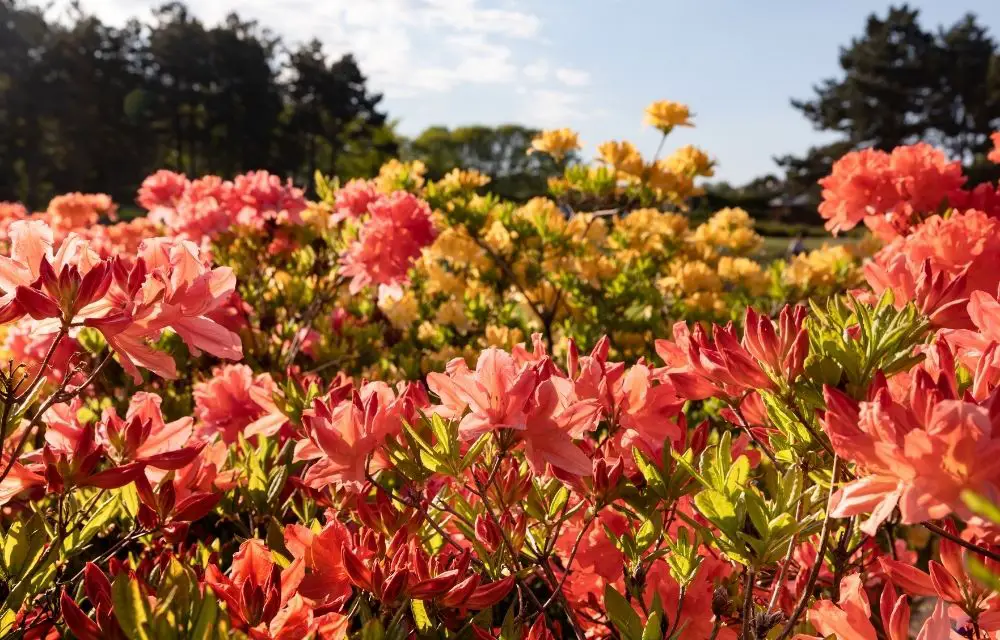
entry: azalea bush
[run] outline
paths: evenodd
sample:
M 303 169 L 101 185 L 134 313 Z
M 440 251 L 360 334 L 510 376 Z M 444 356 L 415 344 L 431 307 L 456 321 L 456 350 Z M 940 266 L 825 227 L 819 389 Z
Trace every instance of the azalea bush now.
M 593 163 L 571 163 L 544 198 L 512 204 L 489 193 L 487 177 L 461 169 L 429 182 L 420 163 L 390 162 L 372 179 L 345 182 L 317 175 L 315 197 L 267 172 L 193 179 L 164 170 L 145 180 L 136 199 L 147 215 L 123 223 L 106 195 L 66 194 L 40 212 L 0 204 L 0 314 L 6 355 L 0 373 L 0 637 L 23 638 L 477 639 L 618 638 L 622 640 L 1000 638 L 1000 391 L 1000 189 L 991 183 L 967 189 L 961 166 L 927 145 L 848 154 L 823 181 L 822 215 L 835 234 L 863 224 L 872 235 L 766 265 L 755 259 L 761 240 L 746 212 L 727 208 L 696 224 L 687 209 L 713 162 L 693 146 L 646 158 L 629 142 L 608 142 Z M 646 120 L 664 136 L 693 122 L 686 105 L 661 101 L 647 109 Z M 573 131 L 541 134 L 531 150 L 560 158 L 580 145 Z

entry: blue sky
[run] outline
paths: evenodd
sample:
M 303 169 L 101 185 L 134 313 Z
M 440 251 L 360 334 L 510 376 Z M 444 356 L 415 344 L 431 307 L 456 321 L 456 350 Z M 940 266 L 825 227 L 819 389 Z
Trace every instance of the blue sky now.
M 830 137 L 816 132 L 788 102 L 791 97 L 809 97 L 812 84 L 838 73 L 838 48 L 862 32 L 867 14 L 886 11 L 889 2 L 792 0 L 389 0 L 200 0 L 189 4 L 196 15 L 209 22 L 220 20 L 230 10 L 256 19 L 292 42 L 319 37 L 333 53 L 354 51 L 374 89 L 385 92 L 387 109 L 403 134 L 413 135 L 430 125 L 493 124 L 519 122 L 542 127 L 569 126 L 578 130 L 589 154 L 604 139 L 630 139 L 650 154 L 657 144 L 656 133 L 641 125 L 643 107 L 657 98 L 687 102 L 695 113 L 696 128 L 672 134 L 672 145 L 697 144 L 718 160 L 717 177 L 738 183 L 775 170 L 772 156 L 799 152 Z M 1000 39 L 1000 0 L 929 1 L 909 3 L 921 9 L 924 28 L 952 23 L 971 10 Z M 115 23 L 146 12 L 161 0 L 83 0 L 84 7 Z

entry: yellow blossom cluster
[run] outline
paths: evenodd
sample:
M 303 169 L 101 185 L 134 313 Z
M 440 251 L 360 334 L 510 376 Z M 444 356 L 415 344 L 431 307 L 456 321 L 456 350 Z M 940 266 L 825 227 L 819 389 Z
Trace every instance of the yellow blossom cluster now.
M 693 126 L 690 120 L 691 114 L 688 106 L 682 103 L 664 100 L 654 102 L 647 107 L 645 113 L 645 123 L 667 133 L 676 126 Z
M 532 141 L 529 153 L 536 152 L 546 153 L 557 160 L 564 158 L 567 154 L 580 148 L 580 143 L 578 134 L 570 129 L 566 128 L 548 130 L 544 131 Z
M 637 202 L 642 206 L 658 207 L 665 204 L 678 209 L 685 209 L 690 198 L 702 194 L 703 190 L 696 184 L 696 178 L 714 176 L 714 161 L 703 151 L 690 145 L 678 149 L 668 157 L 659 158 L 659 147 L 652 158 L 646 159 L 632 142 L 611 140 L 597 146 L 597 164 L 570 164 L 562 177 L 550 178 L 550 191 L 561 199 L 582 200 L 590 205 L 620 206 L 622 202 Z M 675 126 L 692 126 L 690 109 L 685 104 L 669 101 L 658 101 L 646 108 L 646 122 L 661 131 L 664 139 Z M 533 141 L 529 153 L 538 152 L 546 153 L 561 161 L 570 152 L 580 148 L 577 134 L 567 129 L 542 131 Z
M 750 253 L 759 248 L 762 243 L 762 238 L 753 231 L 753 220 L 745 210 L 738 208 L 725 208 L 716 213 L 704 224 L 699 227 L 695 233 L 696 240 L 710 246 L 725 248 L 735 253 L 744 254 Z
M 824 245 L 822 247 L 793 257 L 784 269 L 783 276 L 785 284 L 797 289 L 807 291 L 831 292 L 835 290 L 860 284 L 863 278 L 859 265 L 858 253 L 843 245 Z
M 719 210 L 698 225 L 687 213 L 689 200 L 701 190 L 695 181 L 714 174 L 714 162 L 707 153 L 689 144 L 664 157 L 645 158 L 630 141 L 609 141 L 598 146 L 596 163 L 569 162 L 561 177 L 551 180 L 549 195 L 518 203 L 506 201 L 489 192 L 490 177 L 473 170 L 455 168 L 436 181 L 428 181 L 423 163 L 392 161 L 383 166 L 374 182 L 378 191 L 408 190 L 429 202 L 437 235 L 414 263 L 405 287 L 372 303 L 387 326 L 391 354 L 380 354 L 389 367 L 425 371 L 440 368 L 453 357 L 473 358 L 485 348 L 493 346 L 509 349 L 538 333 L 553 353 L 559 354 L 573 340 L 578 344 L 592 344 L 607 333 L 619 357 L 653 356 L 653 338 L 667 334 L 676 319 L 723 321 L 738 319 L 748 305 L 771 305 L 779 298 L 833 292 L 856 280 L 860 249 L 836 246 L 801 255 L 786 263 L 762 264 L 757 257 L 763 242 L 749 213 L 736 207 Z M 540 133 L 529 151 L 562 160 L 580 147 L 578 136 L 567 128 Z M 680 103 L 660 102 L 647 108 L 646 121 L 667 135 L 675 126 L 692 126 L 690 110 Z

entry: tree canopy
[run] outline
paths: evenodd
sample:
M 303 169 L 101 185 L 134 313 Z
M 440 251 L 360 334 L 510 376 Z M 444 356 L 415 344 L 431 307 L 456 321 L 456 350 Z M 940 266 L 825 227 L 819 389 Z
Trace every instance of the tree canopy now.
M 347 176 L 366 174 L 396 151 L 396 141 L 381 105 L 381 95 L 371 92 L 355 60 L 349 55 L 332 59 L 317 41 L 291 46 L 259 24 L 231 13 L 221 24 L 207 25 L 193 17 L 185 5 L 174 1 L 155 10 L 150 21 L 131 20 L 123 27 L 111 26 L 75 7 L 65 19 L 48 19 L 42 10 L 15 0 L 0 0 L 0 200 L 15 199 L 38 208 L 53 194 L 66 191 L 107 192 L 120 201 L 130 201 L 143 177 L 161 167 L 193 174 L 214 173 L 228 175 L 259 168 L 306 183 L 316 169 Z
M 969 172 L 972 180 L 989 178 L 989 172 L 976 170 L 990 144 L 988 135 L 1000 127 L 1000 54 L 997 43 L 971 13 L 954 24 L 931 31 L 920 25 L 919 11 L 905 5 L 890 8 L 884 17 L 873 14 L 868 18 L 863 34 L 841 49 L 839 61 L 843 76 L 822 81 L 809 99 L 792 99 L 792 103 L 818 130 L 839 133 L 840 139 L 828 145 L 811 148 L 803 157 L 787 156 L 775 159 L 786 172 L 786 189 L 788 196 L 808 195 L 815 203 L 818 199 L 817 180 L 827 174 L 834 160 L 848 151 L 868 147 L 889 150 L 896 146 L 922 140 L 947 149 L 949 153 L 974 169 Z
M 548 154 L 528 154 L 532 139 L 538 134 L 538 130 L 515 124 L 507 124 L 494 127 L 482 126 L 469 126 L 450 129 L 441 125 L 430 127 L 413 139 L 405 142 L 402 151 L 405 158 L 424 161 L 430 178 L 439 179 L 453 168 L 478 170 L 492 179 L 491 191 L 505 198 L 520 201 L 546 193 L 548 178 L 562 173 L 565 163 L 576 158 L 572 156 L 557 163 Z

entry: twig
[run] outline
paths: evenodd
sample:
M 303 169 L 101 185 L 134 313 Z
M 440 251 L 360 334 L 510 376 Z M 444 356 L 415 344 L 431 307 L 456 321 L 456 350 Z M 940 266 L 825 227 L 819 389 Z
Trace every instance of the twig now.
M 1000 562 L 1000 554 L 965 540 L 928 521 L 920 523 L 930 531 L 984 557 Z
M 839 456 L 835 455 L 833 461 L 833 466 L 831 478 L 831 483 L 823 525 L 820 534 L 820 546 L 817 552 L 816 560 L 811 569 L 810 574 L 794 610 L 776 640 L 788 640 L 798 620 L 802 615 L 808 602 L 822 566 L 828 543 L 830 526 L 832 521 L 830 510 L 840 470 L 840 461 Z
M 39 408 L 25 429 L 2 472 L 0 472 L 0 484 L 5 479 L 20 456 L 26 443 L 48 409 L 58 402 L 65 402 L 67 398 L 64 392 L 74 371 L 69 371 L 63 378 L 58 387 L 52 394 Z M 105 358 L 82 384 L 74 389 L 73 394 L 77 393 L 90 384 L 108 361 L 113 352 L 109 351 Z
M 21 402 L 30 396 L 45 377 L 45 372 L 60 342 L 67 332 L 66 326 L 62 326 L 56 335 L 53 341 L 42 360 L 34 379 L 24 392 L 15 398 L 15 402 Z
M 755 640 L 751 633 L 752 626 L 751 622 L 753 611 L 753 592 L 755 577 L 755 572 L 752 565 L 747 565 L 745 574 L 744 599 L 741 618 L 741 640 Z
M 596 518 L 597 512 L 588 517 L 576 538 L 567 561 L 564 574 L 553 592 L 544 604 L 542 608 L 547 608 L 558 595 L 562 593 L 562 589 L 566 580 L 571 572 L 571 567 L 583 538 Z

